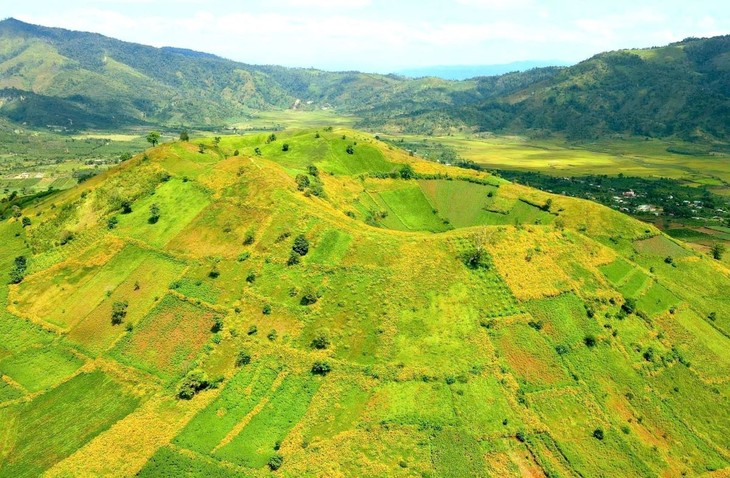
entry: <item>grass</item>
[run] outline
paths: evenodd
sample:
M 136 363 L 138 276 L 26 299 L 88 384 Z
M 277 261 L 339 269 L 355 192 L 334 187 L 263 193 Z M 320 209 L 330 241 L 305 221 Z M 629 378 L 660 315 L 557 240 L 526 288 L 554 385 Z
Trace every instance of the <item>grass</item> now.
M 110 353 L 115 358 L 123 363 L 131 364 L 156 375 L 167 381 L 173 380 L 181 376 L 190 368 L 193 361 L 199 353 L 204 343 L 209 339 L 214 321 L 220 314 L 181 300 L 168 294 L 140 321 L 131 333 L 127 333 Z
M 96 372 L 82 374 L 28 403 L 0 409 L 2 420 L 8 427 L 9 433 L 3 434 L 2 459 L 0 463 L 0 474 L 4 476 L 37 476 L 57 462 L 68 456 L 137 407 L 138 400 L 120 389 L 119 384 L 101 372 Z
M 279 474 L 290 476 L 691 476 L 728 469 L 726 424 L 730 274 L 724 265 L 660 234 L 657 229 L 592 203 L 544 193 L 476 172 L 441 165 L 416 159 L 363 133 L 322 127 L 317 130 L 276 131 L 277 140 L 265 143 L 270 131 L 165 144 L 71 190 L 56 193 L 23 206 L 33 225 L 25 228 L 13 219 L 0 223 L 0 266 L 7 281 L 16 256 L 27 255 L 30 266 L 20 284 L 0 287 L 0 443 L 0 476 L 31 476 L 83 476 L 117 473 L 142 476 L 263 475 L 273 455 L 285 457 Z M 179 401 L 174 393 L 186 372 L 199 367 L 218 387 Z M 316 164 L 325 194 L 318 198 L 297 189 L 295 178 Z M 418 174 L 443 178 L 431 180 L 377 179 L 409 162 Z M 287 264 L 296 235 L 305 235 L 310 248 L 297 264 Z M 122 325 L 111 326 L 112 306 L 121 300 L 129 303 Z M 463 257 L 483 245 L 480 266 L 469 268 Z M 619 313 L 624 297 L 636 297 L 638 314 Z M 310 373 L 314 362 L 327 361 L 332 371 L 323 377 Z M 251 354 L 251 363 L 236 368 L 235 359 L 241 349 Z M 132 199 L 132 214 L 120 214 L 117 199 Z M 66 228 L 76 236 L 66 245 L 53 244 Z M 148 223 L 150 205 L 160 205 L 160 221 Z M 312 340 L 323 335 L 329 340 L 320 350 Z M 119 219 L 115 230 L 106 228 L 110 216 Z M 222 329 L 212 332 L 215 319 L 222 319 Z M 596 427 L 604 431 L 604 440 L 593 437 Z
M 240 465 L 252 468 L 261 468 L 268 462 L 269 458 L 275 454 L 275 444 L 283 442 L 289 432 L 304 414 L 319 386 L 317 379 L 311 376 L 299 376 L 292 375 L 285 377 L 280 386 L 271 394 L 268 402 L 245 426 L 231 441 L 217 451 L 214 455 Z
M 54 347 L 30 348 L 6 358 L 0 362 L 0 372 L 18 383 L 31 393 L 43 390 L 55 385 L 71 375 L 82 366 L 83 360 L 74 355 L 70 350 L 55 346 Z

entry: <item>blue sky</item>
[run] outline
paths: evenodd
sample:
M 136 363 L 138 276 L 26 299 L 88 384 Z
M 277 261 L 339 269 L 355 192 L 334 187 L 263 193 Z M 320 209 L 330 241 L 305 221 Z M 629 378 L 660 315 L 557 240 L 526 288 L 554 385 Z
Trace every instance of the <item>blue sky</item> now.
M 1 14 L 44 25 L 96 32 L 125 40 L 157 46 L 177 46 L 213 53 L 232 59 L 249 63 L 322 68 L 332 70 L 357 70 L 385 73 L 418 66 L 494 64 L 525 60 L 555 60 L 576 62 L 603 51 L 632 47 L 645 47 L 661 45 L 690 36 L 712 36 L 730 33 L 730 3 L 725 0 L 665 1 L 502 0 L 272 0 L 262 1 L 178 0 L 174 1 L 148 0 L 31 0 L 3 6 Z

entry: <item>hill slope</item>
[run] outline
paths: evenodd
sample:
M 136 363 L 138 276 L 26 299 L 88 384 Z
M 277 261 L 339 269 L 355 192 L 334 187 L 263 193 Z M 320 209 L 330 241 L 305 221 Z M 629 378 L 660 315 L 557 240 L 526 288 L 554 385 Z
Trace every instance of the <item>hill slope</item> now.
M 730 87 L 728 80 L 730 36 L 688 40 L 660 48 L 603 53 L 569 68 L 553 67 L 461 81 L 450 81 L 433 78 L 409 79 L 397 76 L 248 65 L 206 54 L 175 48 L 156 48 L 119 41 L 96 34 L 36 26 L 11 19 L 0 22 L 0 115 L 37 126 L 55 125 L 74 128 L 153 124 L 200 126 L 224 124 L 256 110 L 333 107 L 342 112 L 356 114 L 363 119 L 361 126 L 407 132 L 445 132 L 459 127 L 487 131 L 566 135 L 572 138 L 592 138 L 609 133 L 680 137 L 692 139 L 726 139 L 729 133 L 727 119 L 730 108 Z
M 484 174 L 418 161 L 368 136 L 347 130 L 293 132 L 164 144 L 74 188 L 43 199 L 21 211 L 32 222 L 24 228 L 20 219 L 0 223 L 0 260 L 15 284 L 0 287 L 0 421 L 0 474 L 4 476 L 131 476 L 235 476 L 266 476 L 275 467 L 282 476 L 612 476 L 700 475 L 729 467 L 730 332 L 729 271 L 647 226 L 596 204 L 543 193 Z

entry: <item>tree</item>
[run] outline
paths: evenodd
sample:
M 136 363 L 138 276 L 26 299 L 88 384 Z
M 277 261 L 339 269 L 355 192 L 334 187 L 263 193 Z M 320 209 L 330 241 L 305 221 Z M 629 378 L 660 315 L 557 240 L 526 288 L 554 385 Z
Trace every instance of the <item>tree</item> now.
M 317 361 L 312 364 L 311 372 L 316 375 L 322 375 L 322 376 L 326 375 L 331 371 L 331 367 L 329 363 L 325 361 Z
M 192 399 L 196 393 L 209 387 L 210 385 L 207 375 L 202 369 L 194 369 L 187 373 L 180 385 L 177 394 L 178 398 L 188 400 Z
M 717 242 L 715 243 L 714 243 L 711 249 L 711 253 L 714 259 L 719 260 L 721 260 L 723 256 L 726 251 L 726 246 L 721 243 Z
M 257 156 L 261 156 L 261 151 L 259 147 L 256 147 L 254 151 L 255 155 Z
M 415 173 L 411 165 L 410 164 L 406 164 L 400 169 L 399 173 L 401 178 L 407 180 L 412 179 L 415 177 Z
M 179 138 L 180 140 L 185 142 L 189 141 L 189 133 L 185 130 L 184 130 L 180 133 Z
M 472 248 L 463 254 L 462 259 L 466 266 L 471 269 L 477 269 L 487 267 L 487 262 L 488 255 L 486 249 L 487 239 L 486 230 L 483 229 L 472 235 L 470 239 Z
M 29 217 L 25 216 L 23 217 L 22 218 L 22 227 L 25 228 L 30 226 L 31 224 L 31 220 Z
M 153 203 L 150 207 L 149 212 L 150 210 L 150 216 L 148 219 L 148 223 L 151 224 L 156 224 L 158 221 L 160 217 L 160 209 L 157 203 Z
M 321 350 L 326 349 L 330 346 L 330 341 L 327 335 L 323 331 L 313 339 L 311 343 L 312 348 Z
M 311 305 L 317 302 L 319 298 L 318 292 L 309 286 L 304 292 L 299 304 L 306 306 Z
M 120 205 L 122 214 L 128 214 L 132 212 L 131 202 L 128 200 L 123 200 Z
M 217 145 L 219 145 L 221 141 L 221 137 L 219 136 L 215 136 L 214 139 L 214 143 Z
M 17 219 L 21 217 L 22 213 L 20 206 L 14 205 L 12 207 L 12 214 L 15 219 Z
M 282 146 L 282 151 L 284 152 L 288 152 L 289 150 L 289 145 L 288 143 L 284 143 Z
M 308 168 L 308 174 L 313 176 L 315 177 L 319 176 L 319 172 L 318 168 L 314 165 L 309 165 Z
M 294 251 L 291 251 L 290 255 L 287 261 L 287 266 L 291 266 L 299 264 L 301 260 L 301 256 Z
M 303 234 L 299 234 L 295 239 L 292 248 L 292 250 L 301 256 L 305 256 L 308 252 L 309 248 L 309 242 Z
M 159 132 L 155 131 L 151 131 L 153 132 L 148 133 L 146 137 L 146 140 L 150 143 L 151 143 L 153 147 L 157 145 L 159 141 L 161 136 Z
M 202 154 L 204 153 L 206 148 L 205 145 L 206 144 L 200 143 L 198 145 L 198 151 L 201 155 Z
M 118 218 L 115 216 L 113 216 L 107 220 L 107 228 L 110 230 L 115 229 L 118 224 Z
M 301 191 L 305 190 L 310 184 L 310 180 L 308 176 L 303 174 L 298 174 L 295 178 L 295 180 L 297 184 L 297 188 L 300 192 Z
M 632 297 L 626 297 L 621 307 L 621 308 L 626 314 L 630 314 L 634 313 L 636 309 L 637 303 L 636 299 Z
M 238 352 L 235 363 L 236 367 L 240 367 L 246 365 L 248 365 L 251 361 L 251 357 L 250 353 L 246 350 L 245 349 Z
M 352 145 L 348 145 L 346 148 L 346 153 L 352 155 L 354 154 L 354 147 Z
M 584 338 L 584 342 L 587 347 L 592 348 L 596 346 L 597 342 L 597 341 L 596 337 L 592 335 L 589 335 Z
M 603 440 L 604 438 L 604 431 L 600 428 L 596 428 L 593 433 L 593 437 L 599 440 Z
M 128 304 L 126 301 L 115 301 L 112 306 L 111 321 L 112 325 L 118 325 L 122 323 L 127 314 L 127 310 Z
M 16 284 L 20 283 L 23 279 L 25 275 L 27 268 L 27 258 L 24 256 L 17 256 L 14 260 L 13 268 L 11 269 L 10 276 L 10 284 Z
M 279 469 L 283 464 L 284 459 L 282 455 L 278 454 L 276 454 L 269 459 L 267 464 L 271 471 L 275 471 Z

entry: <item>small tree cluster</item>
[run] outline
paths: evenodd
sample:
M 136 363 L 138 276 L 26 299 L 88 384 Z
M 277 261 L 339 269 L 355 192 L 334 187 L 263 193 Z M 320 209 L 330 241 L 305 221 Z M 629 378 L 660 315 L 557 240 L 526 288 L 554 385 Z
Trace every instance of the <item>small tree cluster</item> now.
M 722 260 L 723 257 L 726 251 L 726 248 L 724 244 L 717 242 L 719 243 L 714 243 L 711 249 L 711 253 L 714 259 L 717 260 Z
M 309 242 L 303 234 L 301 234 L 296 237 L 292 246 L 292 251 L 296 253 L 300 256 L 304 256 L 308 253 L 309 249 Z
M 150 215 L 148 219 L 148 223 L 151 224 L 155 224 L 159 221 L 160 215 L 160 209 L 158 204 L 157 203 L 153 203 L 150 207 L 149 209 Z
M 187 373 L 180 385 L 177 394 L 178 398 L 186 400 L 190 400 L 200 391 L 210 387 L 211 383 L 209 381 L 206 373 L 200 369 L 194 369 Z
M 13 266 L 10 272 L 10 284 L 17 284 L 21 282 L 25 276 L 27 268 L 27 258 L 24 256 L 17 256 L 14 260 Z
M 331 371 L 331 367 L 329 363 L 325 361 L 317 361 L 312 364 L 311 372 L 316 375 L 322 375 L 322 376 L 326 375 Z
M 241 367 L 250 364 L 251 360 L 251 356 L 249 352 L 245 349 L 238 352 L 235 363 L 236 367 Z
M 127 314 L 128 303 L 125 301 L 115 301 L 112 306 L 111 321 L 112 325 L 118 325 L 122 323 Z
M 311 347 L 315 349 L 321 350 L 326 349 L 330 346 L 330 340 L 326 333 L 323 332 L 314 337 L 311 343 Z

